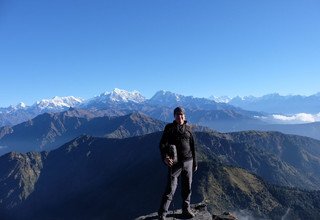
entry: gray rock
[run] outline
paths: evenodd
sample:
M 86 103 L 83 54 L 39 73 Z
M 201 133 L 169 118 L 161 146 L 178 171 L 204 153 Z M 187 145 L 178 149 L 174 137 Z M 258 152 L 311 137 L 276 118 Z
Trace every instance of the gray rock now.
M 205 204 L 197 204 L 191 206 L 191 210 L 195 213 L 195 217 L 191 219 L 193 220 L 212 220 L 212 215 L 209 213 Z M 170 220 L 172 219 L 177 220 L 187 219 L 182 216 L 182 211 L 180 208 L 179 210 L 169 211 L 167 215 L 167 219 Z M 135 219 L 136 220 L 154 220 L 158 219 L 158 216 L 156 211 L 155 213 L 149 214 L 145 216 L 141 216 Z

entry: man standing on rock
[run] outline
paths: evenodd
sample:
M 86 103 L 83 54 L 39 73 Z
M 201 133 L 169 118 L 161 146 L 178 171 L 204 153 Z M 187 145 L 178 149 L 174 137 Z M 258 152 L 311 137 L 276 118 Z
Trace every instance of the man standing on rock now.
M 191 186 L 193 173 L 197 170 L 197 164 L 195 152 L 195 147 L 193 135 L 190 127 L 185 119 L 185 110 L 181 107 L 174 108 L 174 116 L 175 120 L 173 122 L 166 125 L 160 142 L 160 148 L 162 159 L 168 167 L 168 176 L 166 189 L 163 195 L 160 207 L 158 211 L 158 215 L 161 220 L 165 219 L 167 213 L 174 194 L 177 187 L 178 178 L 181 173 L 182 195 L 183 202 L 182 206 L 183 216 L 187 218 L 192 218 L 194 215 L 190 208 Z M 174 160 L 174 155 L 172 155 L 172 148 L 177 156 L 177 161 Z

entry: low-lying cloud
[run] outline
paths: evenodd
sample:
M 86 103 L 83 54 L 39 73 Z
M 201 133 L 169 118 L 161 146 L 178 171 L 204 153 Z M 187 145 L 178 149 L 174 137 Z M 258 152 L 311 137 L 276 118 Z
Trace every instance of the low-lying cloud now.
M 277 120 L 297 123 L 304 123 L 320 121 L 320 113 L 316 114 L 312 115 L 314 114 L 303 113 L 299 113 L 291 116 L 279 115 L 272 115 L 276 121 Z
M 316 114 L 303 113 L 300 113 L 292 115 L 287 115 L 275 114 L 265 117 L 257 117 L 265 121 L 270 123 L 289 124 L 294 124 L 309 123 L 316 122 L 320 121 L 320 113 Z

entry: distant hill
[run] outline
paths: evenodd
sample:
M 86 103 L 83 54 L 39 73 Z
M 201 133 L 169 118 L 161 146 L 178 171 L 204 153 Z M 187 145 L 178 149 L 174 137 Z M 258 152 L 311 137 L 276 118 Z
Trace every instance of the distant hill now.
M 320 141 L 309 138 L 293 135 L 287 135 L 276 132 L 269 132 L 247 131 L 246 132 L 224 133 L 197 133 L 197 140 L 200 145 L 208 147 L 210 151 L 223 161 L 228 164 L 241 167 L 254 173 L 262 177 L 269 182 L 278 185 L 296 187 L 307 189 L 314 189 L 319 190 L 320 182 Z
M 251 128 L 254 129 L 264 131 L 277 131 L 288 134 L 292 134 L 309 137 L 320 140 L 320 122 L 312 122 L 314 123 L 294 124 L 266 124 L 262 126 L 256 126 Z
M 99 137 L 122 138 L 141 135 L 163 130 L 165 123 L 161 121 L 151 118 L 141 113 L 130 113 L 132 114 L 117 117 L 105 116 L 96 116 L 96 114 L 90 111 L 72 109 L 59 113 L 45 113 L 36 117 L 33 119 L 12 127 L 4 127 L 0 129 L 0 146 L 4 146 L 0 150 L 1 154 L 11 151 L 25 152 L 32 151 L 51 150 L 81 135 L 86 134 Z
M 73 140 L 57 149 L 47 153 L 10 153 L 0 157 L 0 183 L 1 187 L 0 202 L 0 211 L 8 220 L 23 219 L 43 220 L 50 219 L 131 219 L 157 210 L 166 180 L 166 170 L 164 165 L 160 160 L 158 145 L 161 136 L 161 132 L 141 136 L 122 139 L 94 138 L 89 136 L 82 136 Z M 197 133 L 197 140 L 204 139 L 197 150 L 199 159 L 199 168 L 194 177 L 192 203 L 203 201 L 208 204 L 209 209 L 220 210 L 246 210 L 253 216 L 266 217 L 274 219 L 279 219 L 286 214 L 292 219 L 320 219 L 320 193 L 316 191 L 309 192 L 291 188 L 279 187 L 267 184 L 259 177 L 241 168 L 226 166 L 221 163 L 210 143 L 223 143 L 226 139 L 206 133 Z M 222 148 L 226 151 L 230 151 L 230 144 Z M 180 196 L 176 196 L 175 205 L 179 204 Z M 238 145 L 239 152 L 244 146 Z

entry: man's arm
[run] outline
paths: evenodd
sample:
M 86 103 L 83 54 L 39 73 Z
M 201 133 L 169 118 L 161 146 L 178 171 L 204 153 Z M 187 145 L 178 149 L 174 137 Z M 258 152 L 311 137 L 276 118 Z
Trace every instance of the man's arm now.
M 198 166 L 197 163 L 196 155 L 195 146 L 195 142 L 194 137 L 192 132 L 189 133 L 191 134 L 190 141 L 190 145 L 192 153 L 193 161 L 193 169 L 194 173 L 196 171 Z
M 168 155 L 168 146 L 170 131 L 170 124 L 167 124 L 163 132 L 162 137 L 160 141 L 159 148 L 160 148 L 161 156 L 163 162 L 170 167 L 171 166 L 173 165 L 173 161 Z

